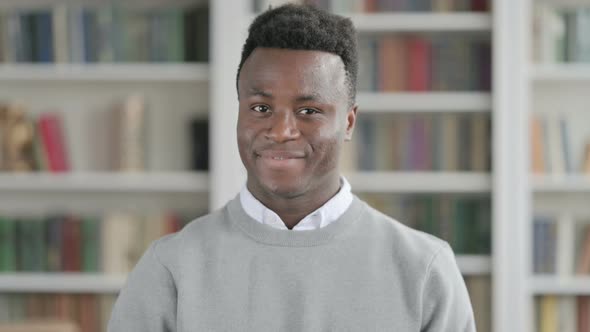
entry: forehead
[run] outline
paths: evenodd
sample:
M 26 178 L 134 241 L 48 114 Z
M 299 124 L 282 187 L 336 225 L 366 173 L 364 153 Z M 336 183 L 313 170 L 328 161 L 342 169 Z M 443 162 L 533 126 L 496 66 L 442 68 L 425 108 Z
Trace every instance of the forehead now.
M 240 74 L 239 87 L 266 89 L 286 87 L 290 90 L 299 90 L 319 92 L 336 92 L 345 86 L 345 71 L 343 62 L 339 56 L 331 53 L 321 51 L 266 48 L 256 48 L 244 63 Z

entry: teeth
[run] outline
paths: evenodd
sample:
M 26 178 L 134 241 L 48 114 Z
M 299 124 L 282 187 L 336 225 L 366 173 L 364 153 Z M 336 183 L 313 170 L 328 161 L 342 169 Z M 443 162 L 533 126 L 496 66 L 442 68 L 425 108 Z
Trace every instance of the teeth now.
M 284 160 L 284 158 L 282 157 L 274 157 L 271 159 L 278 160 Z

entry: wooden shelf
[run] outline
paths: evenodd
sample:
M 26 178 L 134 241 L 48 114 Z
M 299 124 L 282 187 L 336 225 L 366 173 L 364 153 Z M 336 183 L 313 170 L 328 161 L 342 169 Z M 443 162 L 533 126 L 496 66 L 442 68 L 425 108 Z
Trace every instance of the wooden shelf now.
M 565 175 L 561 176 L 553 175 L 548 175 L 544 176 L 536 175 L 532 176 L 532 184 L 534 192 L 543 193 L 577 193 L 590 193 L 590 174 L 588 175 Z
M 6 64 L 0 65 L 0 82 L 5 81 L 60 81 L 69 82 L 73 81 L 88 82 L 127 82 L 131 81 L 180 82 L 196 83 L 209 80 L 209 65 L 201 63 L 190 64 L 138 63 L 116 63 L 112 64 L 101 63 L 97 64 Z
M 491 191 L 491 176 L 487 173 L 463 172 L 374 172 L 362 172 L 344 173 L 347 179 L 356 192 L 408 193 L 485 193 Z
M 555 81 L 559 82 L 576 81 L 585 81 L 590 83 L 590 64 L 554 64 L 550 65 L 536 65 L 532 67 L 531 74 L 531 79 L 538 81 Z
M 360 112 L 376 113 L 395 112 L 489 112 L 492 107 L 492 102 L 490 93 L 478 92 L 412 92 L 390 93 L 376 93 L 362 92 L 357 95 L 357 101 Z
M 97 273 L 88 274 L 82 273 L 19 273 L 0 273 L 0 293 L 5 292 L 11 292 L 70 293 L 117 293 L 123 286 L 127 277 L 126 275 L 109 275 Z M 490 256 L 468 255 L 457 255 L 457 261 L 458 265 L 463 275 L 468 276 L 489 274 L 491 270 Z
M 535 276 L 531 278 L 530 290 L 533 295 L 555 294 L 558 295 L 590 295 L 590 276 L 582 277 L 568 277 L 564 278 L 556 276 Z
M 24 174 L 8 173 L 0 174 L 0 191 L 60 192 L 161 192 L 184 193 L 194 193 L 207 192 L 209 188 L 209 177 L 207 172 L 176 172 L 164 173 L 160 172 L 126 173 L 104 172 L 106 173 L 66 173 L 62 174 L 40 173 L 28 173 Z
M 365 32 L 429 31 L 434 31 L 438 32 L 443 31 L 491 31 L 492 25 L 491 14 L 462 12 L 460 13 L 386 13 L 354 14 L 346 15 L 350 17 L 358 31 Z

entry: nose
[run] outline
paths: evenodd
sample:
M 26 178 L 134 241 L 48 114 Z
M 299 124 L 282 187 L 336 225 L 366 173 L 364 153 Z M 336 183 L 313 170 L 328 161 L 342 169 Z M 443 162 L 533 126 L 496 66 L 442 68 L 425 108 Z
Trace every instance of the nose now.
M 267 131 L 266 136 L 267 139 L 272 140 L 277 143 L 283 143 L 292 140 L 296 140 L 300 136 L 300 132 L 297 126 L 297 120 L 295 114 L 288 110 L 274 112 L 271 117 L 269 122 L 270 126 Z

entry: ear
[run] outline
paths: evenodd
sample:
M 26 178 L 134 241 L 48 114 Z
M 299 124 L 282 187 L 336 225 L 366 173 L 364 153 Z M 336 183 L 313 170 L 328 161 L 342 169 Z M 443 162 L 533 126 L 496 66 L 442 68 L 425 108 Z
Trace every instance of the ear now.
M 357 113 L 358 105 L 354 105 L 353 107 L 348 110 L 346 117 L 347 126 L 346 127 L 345 137 L 345 141 L 350 141 L 352 138 L 352 136 L 354 129 L 356 121 L 356 117 Z

